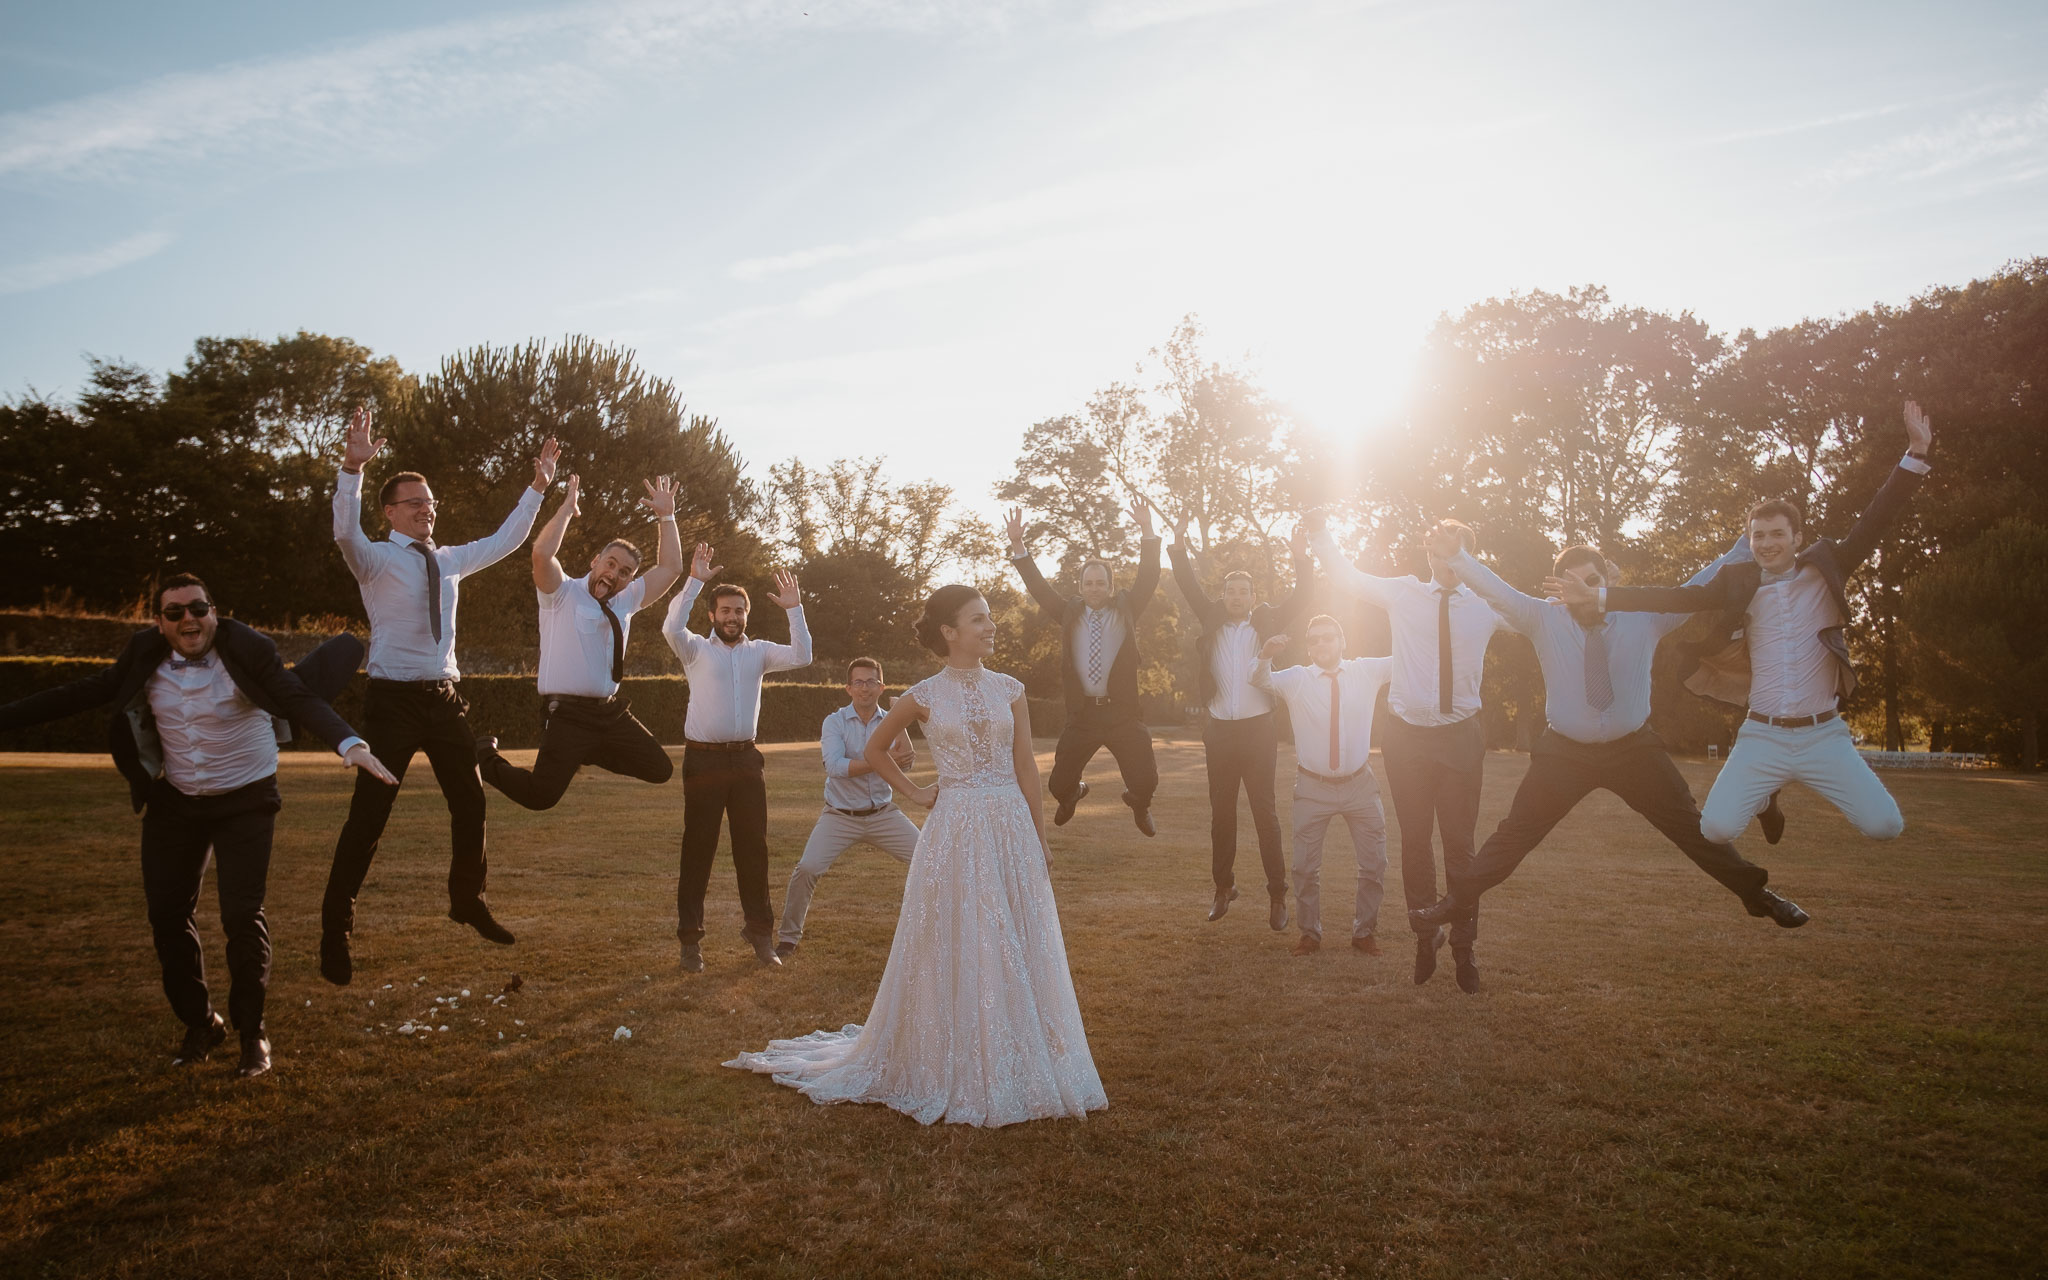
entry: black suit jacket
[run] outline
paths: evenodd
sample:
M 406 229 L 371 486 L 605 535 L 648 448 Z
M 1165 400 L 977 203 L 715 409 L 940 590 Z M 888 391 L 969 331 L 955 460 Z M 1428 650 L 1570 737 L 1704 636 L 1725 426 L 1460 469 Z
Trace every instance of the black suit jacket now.
M 1138 620 L 1156 592 L 1160 571 L 1159 560 L 1160 538 L 1153 537 L 1142 540 L 1140 569 L 1132 586 L 1117 593 L 1111 604 L 1124 620 L 1125 639 L 1112 663 L 1108 679 L 1109 696 L 1115 704 L 1138 715 Z M 1086 606 L 1079 595 L 1063 596 L 1044 579 L 1031 556 L 1011 557 L 1032 596 L 1046 615 L 1058 622 L 1061 630 L 1063 687 L 1070 716 L 1082 706 L 1084 698 L 1077 658 L 1073 650 L 1073 632 Z
M 1177 541 L 1169 550 L 1176 580 L 1202 628 L 1196 640 L 1196 685 L 1204 710 L 1217 694 L 1212 659 L 1219 629 L 1232 621 L 1222 601 L 1207 596 L 1182 544 Z M 1248 619 L 1261 643 L 1284 631 L 1306 610 L 1311 597 L 1310 583 L 1305 575 L 1296 589 L 1280 600 L 1255 604 Z
M 109 705 L 116 708 L 109 724 L 109 749 L 118 768 L 130 785 L 134 811 L 144 809 L 151 784 L 163 774 L 162 751 L 147 696 L 147 682 L 171 651 L 169 642 L 156 627 L 136 632 L 117 661 L 100 673 L 0 706 L 0 730 L 14 729 Z M 284 665 L 273 642 L 259 631 L 225 617 L 218 624 L 213 650 L 242 694 L 275 719 L 299 725 L 333 746 L 358 735 L 329 705 Z M 280 733 L 280 742 L 289 738 L 288 730 Z
M 1729 564 L 1698 586 L 1608 588 L 1605 605 L 1609 611 L 1708 612 L 1718 615 L 1704 639 L 1681 646 L 1690 672 L 1685 683 L 1691 691 L 1746 707 L 1753 677 L 1745 634 L 1746 611 L 1762 581 L 1762 567 L 1752 560 Z M 1858 685 L 1846 642 L 1846 623 L 1851 615 L 1845 592 L 1846 578 L 1871 555 L 1884 531 L 1896 520 L 1926 477 L 1902 466 L 1897 467 L 1842 541 L 1821 538 L 1797 555 L 1798 566 L 1813 566 L 1826 582 L 1836 610 L 1836 621 L 1821 630 L 1820 639 L 1836 658 L 1838 698 L 1847 698 Z

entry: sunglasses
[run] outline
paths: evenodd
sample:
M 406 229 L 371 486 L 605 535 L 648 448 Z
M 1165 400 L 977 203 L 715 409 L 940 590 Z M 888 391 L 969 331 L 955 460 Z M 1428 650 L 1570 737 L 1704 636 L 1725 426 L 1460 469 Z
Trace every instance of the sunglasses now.
M 165 620 L 180 621 L 186 617 L 188 612 L 196 619 L 205 617 L 214 610 L 214 605 L 204 600 L 183 604 L 172 604 L 161 607 L 160 614 Z

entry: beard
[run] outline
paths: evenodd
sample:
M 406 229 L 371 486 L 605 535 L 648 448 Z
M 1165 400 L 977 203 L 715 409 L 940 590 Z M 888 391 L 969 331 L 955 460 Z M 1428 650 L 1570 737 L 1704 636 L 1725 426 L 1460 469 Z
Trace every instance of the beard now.
M 715 624 L 715 629 L 720 638 L 727 641 L 737 640 L 744 632 L 745 622 L 721 622 Z

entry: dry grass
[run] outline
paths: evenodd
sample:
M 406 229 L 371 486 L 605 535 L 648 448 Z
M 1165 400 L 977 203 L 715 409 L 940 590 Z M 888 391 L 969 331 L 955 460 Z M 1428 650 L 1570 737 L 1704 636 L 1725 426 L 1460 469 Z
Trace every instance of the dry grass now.
M 1490 903 L 1480 954 L 1487 990 L 1412 985 L 1395 889 L 1382 921 L 1389 953 L 1374 961 L 1337 947 L 1297 960 L 1262 918 L 1255 858 L 1240 855 L 1246 901 L 1210 926 L 1200 747 L 1162 744 L 1161 838 L 1138 839 L 1115 802 L 1092 802 L 1058 837 L 1058 884 L 1077 985 L 1112 1108 L 1094 1118 L 985 1132 L 918 1125 L 882 1108 L 826 1108 L 718 1062 L 770 1038 L 862 1019 L 885 957 L 902 872 L 881 854 L 857 850 L 821 886 L 806 947 L 786 972 L 761 972 L 742 951 L 728 861 L 715 872 L 707 973 L 678 976 L 670 940 L 680 792 L 587 773 L 553 815 L 492 805 L 493 903 L 522 940 L 501 950 L 442 918 L 445 825 L 431 787 L 408 787 L 362 904 L 357 983 L 334 990 L 315 973 L 316 906 L 347 783 L 331 761 L 289 758 L 273 885 L 275 1078 L 238 1085 L 227 1060 L 170 1069 L 175 1029 L 155 985 L 124 789 L 105 765 L 73 757 L 8 757 L 0 771 L 0 838 L 10 855 L 0 909 L 0 976 L 10 994 L 0 1129 L 0 1268 L 21 1275 L 1398 1275 L 2012 1275 L 2048 1271 L 2044 908 L 2048 908 L 2048 789 L 2006 777 L 1893 775 L 1910 830 L 1890 846 L 1863 841 L 1810 794 L 1794 795 L 1786 844 L 1752 851 L 1817 919 L 1791 935 L 1752 919 L 1609 796 L 1589 801 Z M 770 748 L 777 898 L 815 809 L 815 749 Z M 1503 813 L 1523 760 L 1490 758 L 1485 826 Z M 1325 903 L 1337 941 L 1351 876 L 1336 836 Z M 475 994 L 423 1036 L 388 1030 L 466 987 Z M 504 1007 L 484 1004 L 515 969 L 526 984 Z M 210 902 L 202 919 L 215 972 L 224 971 Z

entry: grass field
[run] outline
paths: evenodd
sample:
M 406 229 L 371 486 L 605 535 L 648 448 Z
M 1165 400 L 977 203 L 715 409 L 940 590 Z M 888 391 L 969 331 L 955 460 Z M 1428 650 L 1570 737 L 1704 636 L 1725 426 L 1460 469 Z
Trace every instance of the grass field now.
M 1161 743 L 1160 838 L 1138 838 L 1108 784 L 1056 838 L 1056 880 L 1076 984 L 1111 1108 L 1091 1118 L 984 1131 L 920 1126 L 884 1108 L 824 1108 L 720 1061 L 772 1038 L 862 1020 L 887 953 L 903 872 L 880 853 L 857 849 L 820 886 L 805 948 L 784 972 L 762 971 L 743 949 L 728 859 L 714 873 L 705 974 L 678 975 L 671 935 L 681 792 L 587 773 L 551 815 L 491 805 L 492 900 L 520 944 L 495 948 L 444 918 L 445 815 L 423 767 L 404 794 L 360 906 L 356 983 L 336 990 L 316 975 L 317 903 L 348 780 L 331 758 L 289 757 L 272 883 L 274 1077 L 237 1083 L 229 1050 L 196 1069 L 169 1066 L 178 1031 L 157 988 L 125 789 L 103 760 L 0 756 L 0 972 L 10 1012 L 0 1056 L 0 1268 L 12 1275 L 1442 1276 L 1951 1276 L 2048 1274 L 2048 785 L 1998 776 L 1891 774 L 1909 825 L 1896 843 L 1868 843 L 1808 792 L 1789 795 L 1786 843 L 1744 845 L 1816 919 L 1796 933 L 1754 919 L 1610 796 L 1595 796 L 1489 902 L 1479 952 L 1485 990 L 1465 997 L 1448 972 L 1416 988 L 1394 870 L 1378 960 L 1342 947 L 1351 877 L 1347 842 L 1333 835 L 1324 891 L 1330 947 L 1301 959 L 1266 924 L 1255 854 L 1240 853 L 1240 909 L 1212 926 L 1200 745 Z M 776 902 L 817 807 L 816 748 L 769 748 Z M 1482 832 L 1503 814 L 1524 758 L 1490 756 Z M 201 919 L 224 1007 L 224 960 L 210 896 Z M 431 1009 L 440 1032 L 397 1033 Z M 1713 766 L 1684 766 L 1700 795 Z M 523 989 L 491 1006 L 515 970 Z

